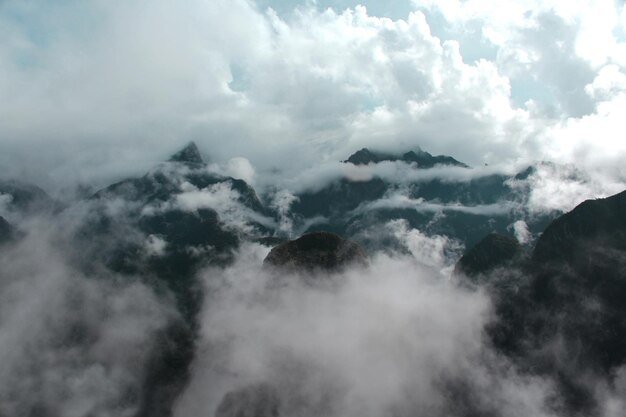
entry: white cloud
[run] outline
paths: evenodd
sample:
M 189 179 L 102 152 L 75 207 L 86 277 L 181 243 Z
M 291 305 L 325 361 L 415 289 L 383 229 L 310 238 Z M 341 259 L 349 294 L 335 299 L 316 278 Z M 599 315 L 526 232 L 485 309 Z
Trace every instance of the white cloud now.
M 167 242 L 162 237 L 155 235 L 148 235 L 145 242 L 144 248 L 146 252 L 149 256 L 161 256 L 164 254 L 167 247 Z
M 450 268 L 460 257 L 464 248 L 461 243 L 445 236 L 438 235 L 428 236 L 416 229 L 411 229 L 405 220 L 394 220 L 387 224 L 396 238 L 407 248 L 415 259 L 421 264 L 434 269 L 441 269 L 447 276 L 446 268 Z
M 529 231 L 528 226 L 524 220 L 518 220 L 512 224 L 513 231 L 516 238 L 520 244 L 526 244 L 530 242 L 532 238 L 531 232 Z
M 254 168 L 248 159 L 241 157 L 236 157 L 229 160 L 226 166 L 226 172 L 229 176 L 246 181 L 249 185 L 254 185 L 256 173 Z
M 289 214 L 292 204 L 298 200 L 298 198 L 286 190 L 280 190 L 275 193 L 271 202 L 271 207 L 275 209 L 279 216 L 278 229 L 279 232 L 284 233 L 291 237 L 293 230 L 293 221 Z
M 91 182 L 141 172 L 191 138 L 196 140 L 214 162 L 232 175 L 263 185 L 271 180 L 261 178 L 278 169 L 287 178 L 320 162 L 338 161 L 363 146 L 402 151 L 418 145 L 431 152 L 448 154 L 474 165 L 509 163 L 518 159 L 575 158 L 581 151 L 615 167 L 619 162 L 606 149 L 624 150 L 615 135 L 620 129 L 626 45 L 612 33 L 622 27 L 613 2 L 525 2 L 510 0 L 497 9 L 479 1 L 415 1 L 415 7 L 430 13 L 439 13 L 451 27 L 450 38 L 443 41 L 431 33 L 436 24 L 418 9 L 399 21 L 370 15 L 364 7 L 352 7 L 340 12 L 306 5 L 284 18 L 244 0 L 203 2 L 194 0 L 183 4 L 138 0 L 122 4 L 101 2 L 80 3 L 5 2 L 0 6 L 1 38 L 0 92 L 15 99 L 0 104 L 0 132 L 4 144 L 0 164 L 8 174 L 48 181 L 52 185 L 65 182 Z M 496 57 L 467 62 L 463 56 L 465 38 L 478 25 L 483 40 L 498 48 Z M 514 104 L 520 93 L 529 96 L 525 106 Z M 580 137 L 583 131 L 602 133 Z
M 426 410 L 432 415 L 449 415 L 451 403 L 445 383 L 472 381 L 462 389 L 471 389 L 474 400 L 507 415 L 551 415 L 546 409 L 550 386 L 545 380 L 519 377 L 511 367 L 501 366 L 497 356 L 486 358 L 490 365 L 482 364 L 481 330 L 488 316 L 489 304 L 484 294 L 460 289 L 410 258 L 394 259 L 378 256 L 367 270 L 358 269 L 333 277 L 319 277 L 312 282 L 303 282 L 296 276 L 286 276 L 276 285 L 276 278 L 260 269 L 261 261 L 267 252 L 260 247 L 244 248 L 237 263 L 224 271 L 207 270 L 205 277 L 210 298 L 202 317 L 202 334 L 191 383 L 177 405 L 176 416 L 212 416 L 225 393 L 251 383 L 268 383 L 276 388 L 282 415 L 377 416 L 389 413 L 401 416 L 415 415 Z
M 172 199 L 162 203 L 148 205 L 142 208 L 142 215 L 150 216 L 156 213 L 172 210 L 179 210 L 191 212 L 195 212 L 201 209 L 211 209 L 216 212 L 221 223 L 227 228 L 249 234 L 255 232 L 254 222 L 269 227 L 275 226 L 274 220 L 252 210 L 240 202 L 241 194 L 231 188 L 230 184 L 226 182 L 220 182 L 204 188 L 199 188 L 188 182 L 182 182 L 180 186 L 180 193 L 174 195 Z
M 547 211 L 556 210 L 565 212 L 569 211 L 586 199 L 607 197 L 624 190 L 624 182 L 610 180 L 611 176 L 602 175 L 598 172 L 591 175 L 573 165 L 562 165 L 543 163 L 535 166 L 535 170 L 526 180 L 508 180 L 508 185 L 513 189 L 519 189 L 523 194 L 528 193 L 528 199 L 524 204 L 531 213 L 541 213 Z
M 419 212 L 430 212 L 435 213 L 449 211 L 455 211 L 463 213 L 478 215 L 500 215 L 507 214 L 522 207 L 519 203 L 507 201 L 491 204 L 481 204 L 470 206 L 463 205 L 459 203 L 449 203 L 445 204 L 429 202 L 422 198 L 414 199 L 399 193 L 384 197 L 378 200 L 360 205 L 355 211 L 355 213 L 362 213 L 370 210 L 400 208 L 408 208 L 413 209 Z
M 526 111 L 513 108 L 509 102 L 509 83 L 490 62 L 465 65 L 455 42 L 442 42 L 432 35 L 422 12 L 411 13 L 404 21 L 370 16 L 362 6 L 339 13 L 303 8 L 286 20 L 259 12 L 246 1 L 231 2 L 193 2 L 175 6 L 170 2 L 89 3 L 69 12 L 68 6 L 34 4 L 30 9 L 4 3 L 1 17 L 8 28 L 1 52 L 9 64 L 0 69 L 0 87 L 7 96 L 17 97 L 2 108 L 2 133 L 8 149 L 21 160 L 34 161 L 54 179 L 90 179 L 97 175 L 126 173 L 162 158 L 187 139 L 196 139 L 217 161 L 244 156 L 263 171 L 273 167 L 295 171 L 327 158 L 340 159 L 363 145 L 377 143 L 382 147 L 398 149 L 419 143 L 435 153 L 453 153 L 472 162 L 513 156 L 526 139 L 515 133 L 528 124 Z M 52 34 L 50 26 L 65 28 L 42 45 L 34 41 L 29 25 L 11 20 L 15 12 L 42 23 L 42 37 Z M 28 42 L 33 68 L 16 59 Z M 6 156 L 2 162 L 16 172 L 23 171 L 15 156 Z M 97 23 L 86 27 L 77 24 L 97 17 Z M 230 89 L 238 81 L 245 86 Z M 47 150 L 32 155 L 36 148 Z

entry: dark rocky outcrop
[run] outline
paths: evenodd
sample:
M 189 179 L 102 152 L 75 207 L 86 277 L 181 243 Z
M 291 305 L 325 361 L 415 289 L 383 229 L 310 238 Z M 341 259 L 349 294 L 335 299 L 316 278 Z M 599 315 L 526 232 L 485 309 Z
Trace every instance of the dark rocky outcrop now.
M 264 260 L 265 265 L 291 270 L 302 271 L 338 271 L 351 264 L 365 264 L 367 258 L 365 252 L 358 244 L 344 239 L 334 233 L 326 232 L 313 232 L 305 235 L 297 239 L 283 243 L 273 248 Z

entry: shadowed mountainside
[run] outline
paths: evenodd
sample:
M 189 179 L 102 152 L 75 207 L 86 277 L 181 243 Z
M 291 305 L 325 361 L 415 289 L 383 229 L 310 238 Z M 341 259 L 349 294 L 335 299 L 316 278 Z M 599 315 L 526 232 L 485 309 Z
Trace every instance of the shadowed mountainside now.
M 559 397 L 570 412 L 597 415 L 600 405 L 594 401 L 595 385 L 589 382 L 591 375 L 613 378 L 614 371 L 626 363 L 626 252 L 626 191 L 604 199 L 585 201 L 569 212 L 555 219 L 546 229 L 537 242 L 531 257 L 519 256 L 519 245 L 491 234 L 466 253 L 457 264 L 454 272 L 467 275 L 471 281 L 476 273 L 484 274 L 481 279 L 493 298 L 496 318 L 486 329 L 496 349 L 514 359 L 522 369 L 532 370 L 533 374 L 548 375 L 558 382 Z M 505 269 L 492 269 L 496 265 L 508 265 Z

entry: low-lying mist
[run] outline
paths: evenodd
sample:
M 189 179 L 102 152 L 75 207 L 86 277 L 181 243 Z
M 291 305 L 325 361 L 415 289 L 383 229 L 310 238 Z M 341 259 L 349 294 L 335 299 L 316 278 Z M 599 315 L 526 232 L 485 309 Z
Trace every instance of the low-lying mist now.
M 549 382 L 520 375 L 485 345 L 482 328 L 490 318 L 490 303 L 485 293 L 462 288 L 410 257 L 373 256 L 370 267 L 352 269 L 336 275 L 282 275 L 260 267 L 267 248 L 252 246 L 243 249 L 234 265 L 222 271 L 210 270 L 203 273 L 208 293 L 201 320 L 202 328 L 191 382 L 176 408 L 176 416 L 212 416 L 227 393 L 234 392 L 242 398 L 230 415 L 265 415 L 274 401 L 281 416 L 373 416 L 460 415 L 494 413 L 501 415 L 550 415 L 545 403 L 551 391 Z
M 13 247 L 3 247 L 0 253 L 0 375 L 0 414 L 4 416 L 131 416 L 135 414 L 141 395 L 146 368 L 155 337 L 178 314 L 166 297 L 159 297 L 153 290 L 133 277 L 123 276 L 102 270 L 88 275 L 76 268 L 71 259 L 72 248 L 64 238 L 62 228 L 40 218 L 30 223 L 22 239 Z
M 202 283 L 203 301 L 195 332 L 194 352 L 188 379 L 174 399 L 174 417 L 321 416 L 571 416 L 561 397 L 558 382 L 552 375 L 537 373 L 494 348 L 485 330 L 495 318 L 493 294 L 487 287 L 469 285 L 460 277 L 450 277 L 452 267 L 463 248 L 459 242 L 441 235 L 429 236 L 397 220 L 384 226 L 401 244 L 403 250 L 371 253 L 368 265 L 352 266 L 340 273 L 290 273 L 262 265 L 270 247 L 255 243 L 242 243 L 229 266 L 202 268 L 196 278 Z M 168 341 L 161 336 L 171 323 L 182 320 L 173 295 L 162 286 L 152 286 L 150 276 L 116 273 L 101 265 L 87 269 L 72 236 L 82 212 L 78 209 L 57 217 L 40 216 L 21 224 L 20 238 L 0 249 L 0 416 L 76 417 L 137 416 L 147 401 L 159 400 L 144 394 L 154 365 L 154 352 Z M 625 414 L 626 374 L 622 366 L 611 376 L 581 375 L 599 403 L 594 416 L 617 417 Z M 559 345 L 548 346 L 558 354 Z

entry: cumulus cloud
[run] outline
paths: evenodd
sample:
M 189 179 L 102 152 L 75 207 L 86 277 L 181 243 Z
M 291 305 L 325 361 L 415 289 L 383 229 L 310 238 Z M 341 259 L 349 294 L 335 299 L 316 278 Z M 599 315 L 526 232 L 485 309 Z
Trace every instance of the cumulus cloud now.
M 449 1 L 413 0 L 414 5 L 419 9 L 440 17 L 449 25 L 449 35 L 457 38 L 462 44 L 473 41 L 471 37 L 477 32 L 480 39 L 496 49 L 495 57 L 489 57 L 496 65 L 499 72 L 509 78 L 512 86 L 511 97 L 530 112 L 530 121 L 536 124 L 526 134 L 536 135 L 534 153 L 556 160 L 584 164 L 588 158 L 614 167 L 619 166 L 610 154 L 622 159 L 625 151 L 622 143 L 614 138 L 615 124 L 621 117 L 620 101 L 624 92 L 622 80 L 625 73 L 626 42 L 617 34 L 623 32 L 624 24 L 620 17 L 624 15 L 624 5 L 610 0 L 577 2 L 575 5 L 560 1 L 528 1 L 509 0 L 496 10 L 479 1 Z
M 45 162 L 52 175 L 66 178 L 71 173 L 87 179 L 99 167 L 110 175 L 143 166 L 163 156 L 182 140 L 197 139 L 218 159 L 244 156 L 263 169 L 275 166 L 292 169 L 331 156 L 339 155 L 365 144 L 382 143 L 389 149 L 418 143 L 440 154 L 461 147 L 469 162 L 483 161 L 490 154 L 507 154 L 525 139 L 514 133 L 527 123 L 528 115 L 509 104 L 510 84 L 489 61 L 465 65 L 455 42 L 442 42 L 432 35 L 422 12 L 409 13 L 404 21 L 370 16 L 362 6 L 340 12 L 304 7 L 284 21 L 270 10 L 265 14 L 246 1 L 216 2 L 210 7 L 201 1 L 175 6 L 169 2 L 136 2 L 122 5 L 99 3 L 43 5 L 33 1 L 32 8 L 6 1 L 1 8 L 5 39 L 0 52 L 7 58 L 2 68 L 3 92 L 18 99 L 4 105 L 2 130 L 11 154 L 26 162 Z M 66 162 L 65 146 L 72 147 L 75 160 L 63 169 L 58 159 Z M 46 152 L 30 153 L 36 147 L 51 150 L 54 160 L 41 160 Z M 18 173 L 26 170 L 7 158 L 1 162 Z M 249 80 L 243 88 L 234 88 L 241 76 Z M 98 25 L 79 25 L 99 15 Z M 38 33 L 25 22 L 39 22 Z
M 46 184 L 106 182 L 112 178 L 142 172 L 190 139 L 196 140 L 211 158 L 232 175 L 253 182 L 278 170 L 287 178 L 320 162 L 338 161 L 363 146 L 389 150 L 406 150 L 418 145 L 431 152 L 449 154 L 474 165 L 549 158 L 583 160 L 619 168 L 624 149 L 618 138 L 626 48 L 612 31 L 622 28 L 619 11 L 612 1 L 580 2 L 573 6 L 557 2 L 522 2 L 511 0 L 497 10 L 475 1 L 413 1 L 414 11 L 407 8 L 401 19 L 377 16 L 362 6 L 323 9 L 310 2 L 285 15 L 245 0 L 184 3 L 134 1 L 121 4 L 97 2 L 52 4 L 36 1 L 1 3 L 0 88 L 4 96 L 15 98 L 0 106 L 0 134 L 4 139 L 0 165 L 10 175 L 30 178 Z M 478 26 L 481 39 L 496 48 L 497 54 L 473 61 L 464 59 L 464 47 Z M 439 35 L 437 15 L 449 26 L 446 38 Z M 515 101 L 520 94 L 529 96 L 521 103 Z

